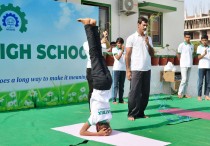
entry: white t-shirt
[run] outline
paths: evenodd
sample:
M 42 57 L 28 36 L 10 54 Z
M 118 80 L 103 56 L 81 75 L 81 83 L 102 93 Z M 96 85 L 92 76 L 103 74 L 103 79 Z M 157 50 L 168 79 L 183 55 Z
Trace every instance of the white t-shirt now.
M 89 68 L 91 68 L 91 62 L 89 52 L 89 46 L 88 41 L 87 41 L 83 43 L 83 48 L 87 57 L 87 63 L 86 67 Z M 106 44 L 102 44 L 101 47 L 102 45 L 102 50 L 103 52 L 106 48 Z
M 130 35 L 127 39 L 126 43 L 126 47 L 130 47 L 132 48 L 131 61 L 131 71 L 147 71 L 151 69 L 151 56 L 149 54 L 148 50 L 148 46 L 146 44 L 145 40 L 145 36 L 141 36 L 138 32 L 133 33 L 135 34 Z M 150 44 L 152 48 L 153 46 L 151 37 L 149 37 L 148 35 L 149 43 Z
M 110 107 L 109 99 L 111 98 L 111 90 L 99 90 L 93 89 L 93 92 L 90 100 L 91 114 L 88 120 L 89 125 L 95 125 L 99 122 L 109 122 L 111 120 L 112 116 L 111 112 Z
M 193 44 L 189 44 L 185 42 L 184 42 L 180 44 L 178 48 L 178 53 L 180 53 L 180 67 L 192 67 L 193 60 L 193 56 L 192 56 L 194 49 L 194 48 Z
M 203 55 L 205 51 L 206 50 L 207 50 L 207 54 L 201 59 L 200 58 L 199 62 L 198 68 L 210 68 L 210 47 L 208 46 L 204 47 L 206 46 L 200 45 L 197 47 L 197 54 Z
M 117 47 L 116 47 L 112 49 L 112 51 L 114 58 L 113 70 L 120 71 L 126 71 L 125 58 L 125 49 L 124 51 L 120 59 L 118 59 L 120 60 L 116 59 L 115 55 L 117 54 L 118 55 L 123 51 Z

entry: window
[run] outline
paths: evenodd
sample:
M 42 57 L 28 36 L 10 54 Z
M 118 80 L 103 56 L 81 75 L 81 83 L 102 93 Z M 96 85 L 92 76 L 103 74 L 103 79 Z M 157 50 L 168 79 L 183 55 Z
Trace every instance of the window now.
M 160 13 L 154 12 L 156 13 L 152 12 L 149 12 L 141 11 L 140 10 L 139 15 L 144 17 L 148 19 L 149 20 L 148 25 L 149 23 L 148 27 L 149 25 L 148 29 L 148 33 L 152 38 L 153 44 L 156 46 L 161 46 L 162 44 L 162 26 L 161 28 L 162 24 L 162 14 Z
M 111 40 L 111 20 L 110 16 L 112 15 L 110 15 L 111 9 L 111 5 L 101 3 L 91 2 L 90 1 L 82 0 L 82 4 L 86 5 L 97 6 L 99 7 L 99 31 L 101 32 L 100 34 L 102 38 L 102 32 L 106 30 L 107 32 L 108 30 L 109 38 L 107 39 Z

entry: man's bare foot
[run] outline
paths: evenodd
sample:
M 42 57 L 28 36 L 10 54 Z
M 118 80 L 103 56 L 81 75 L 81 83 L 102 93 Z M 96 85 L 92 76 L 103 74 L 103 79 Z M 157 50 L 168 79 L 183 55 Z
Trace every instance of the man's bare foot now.
M 91 19 L 90 22 L 91 25 L 96 26 L 96 20 L 95 19 Z
M 85 25 L 89 24 L 95 26 L 96 26 L 96 20 L 91 18 L 81 18 L 77 19 L 77 21 L 83 23 Z
M 209 96 L 205 96 L 205 100 L 210 100 L 210 97 Z
M 113 102 L 113 104 L 119 104 L 117 102 Z
M 183 98 L 183 95 L 179 95 L 178 93 L 178 98 Z
M 197 100 L 198 98 L 198 101 L 202 101 L 202 97 L 198 96 Z
M 85 25 L 90 24 L 90 18 L 80 18 L 78 19 L 77 20 L 77 21 L 83 23 Z
M 129 118 L 128 116 L 128 120 L 133 121 L 135 120 L 134 117 L 130 116 Z
M 186 94 L 185 97 L 187 98 L 191 98 L 191 96 Z

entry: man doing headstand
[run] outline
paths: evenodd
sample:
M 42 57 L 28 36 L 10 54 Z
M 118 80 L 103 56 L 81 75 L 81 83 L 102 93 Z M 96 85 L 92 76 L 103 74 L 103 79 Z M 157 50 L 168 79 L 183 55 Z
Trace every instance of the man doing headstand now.
M 86 33 L 89 46 L 89 52 L 92 68 L 91 72 L 93 81 L 93 92 L 90 101 L 91 114 L 88 120 L 83 126 L 80 131 L 80 135 L 87 136 L 106 136 L 110 135 L 112 131 L 109 122 L 110 121 L 112 117 L 110 107 L 109 100 L 111 97 L 111 93 L 110 89 L 112 84 L 112 78 L 110 73 L 107 67 L 103 56 L 102 55 L 100 36 L 98 31 L 98 27 L 96 25 L 96 20 L 88 18 L 84 18 L 86 19 L 78 19 L 78 21 L 83 23 L 85 28 Z M 96 125 L 96 128 L 97 132 L 92 132 L 88 131 L 88 130 L 91 125 Z

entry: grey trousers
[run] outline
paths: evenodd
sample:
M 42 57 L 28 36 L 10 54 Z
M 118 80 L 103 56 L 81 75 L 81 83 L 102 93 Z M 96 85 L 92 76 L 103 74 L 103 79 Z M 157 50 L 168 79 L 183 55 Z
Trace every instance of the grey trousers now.
M 179 95 L 185 95 L 186 93 L 187 88 L 190 75 L 191 69 L 190 67 L 182 67 L 180 68 L 181 70 L 181 75 L 182 79 L 179 87 L 178 94 Z
M 132 71 L 132 77 L 130 83 L 130 90 L 128 100 L 128 117 L 141 118 L 142 118 L 145 116 L 144 112 L 147 106 L 149 98 L 150 88 L 151 70 L 147 71 Z

